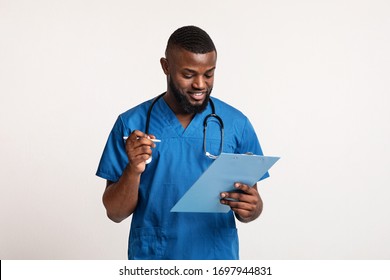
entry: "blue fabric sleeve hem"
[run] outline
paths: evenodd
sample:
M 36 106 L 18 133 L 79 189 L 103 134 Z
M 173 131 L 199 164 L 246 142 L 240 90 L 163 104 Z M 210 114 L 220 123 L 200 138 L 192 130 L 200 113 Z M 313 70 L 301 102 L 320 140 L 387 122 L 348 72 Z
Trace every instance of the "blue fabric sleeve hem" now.
M 260 178 L 259 182 L 269 177 L 270 177 L 269 172 L 267 172 L 267 173 L 263 175 L 264 176 Z
M 116 182 L 120 179 L 119 178 L 113 177 L 113 176 L 103 172 L 99 171 L 97 171 L 96 174 L 96 176 L 100 177 L 107 180 L 114 182 Z

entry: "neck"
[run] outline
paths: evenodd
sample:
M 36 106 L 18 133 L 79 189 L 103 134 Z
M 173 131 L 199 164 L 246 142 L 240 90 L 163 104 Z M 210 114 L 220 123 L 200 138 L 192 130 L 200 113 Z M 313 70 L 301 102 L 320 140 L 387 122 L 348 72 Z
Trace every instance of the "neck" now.
M 174 113 L 181 124 L 184 128 L 187 128 L 190 123 L 195 115 L 196 114 L 191 114 L 184 111 L 177 103 L 173 95 L 167 92 L 163 97 L 165 101 L 170 108 Z
M 179 121 L 183 127 L 183 128 L 187 128 L 188 126 L 191 122 L 195 114 L 176 114 L 176 116 Z

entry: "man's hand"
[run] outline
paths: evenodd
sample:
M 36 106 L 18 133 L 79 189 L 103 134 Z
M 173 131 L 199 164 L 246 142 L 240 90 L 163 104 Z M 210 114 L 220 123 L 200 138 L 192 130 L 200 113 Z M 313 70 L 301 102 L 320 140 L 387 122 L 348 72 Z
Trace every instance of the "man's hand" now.
M 157 146 L 150 140 L 156 137 L 152 135 L 147 135 L 142 132 L 138 130 L 134 130 L 131 134 L 126 141 L 126 151 L 129 161 L 131 170 L 137 174 L 141 174 L 145 169 L 146 165 L 146 161 L 151 157 L 152 153 L 152 148 L 155 148 Z
M 263 203 L 257 189 L 257 183 L 253 187 L 240 183 L 235 183 L 234 186 L 238 191 L 226 192 L 221 193 L 221 203 L 229 206 L 235 214 L 238 220 L 242 222 L 249 222 L 254 220 L 259 217 L 262 211 L 263 207 Z

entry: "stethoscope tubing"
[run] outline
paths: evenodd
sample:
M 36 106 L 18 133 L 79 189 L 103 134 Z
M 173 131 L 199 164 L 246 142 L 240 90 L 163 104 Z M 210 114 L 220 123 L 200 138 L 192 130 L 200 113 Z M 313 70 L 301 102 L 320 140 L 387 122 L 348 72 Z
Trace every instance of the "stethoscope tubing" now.
M 205 155 L 210 158 L 214 159 L 218 157 L 218 156 L 213 155 L 206 151 L 206 143 L 207 127 L 208 121 L 211 117 L 217 119 L 221 129 L 221 141 L 220 152 L 221 154 L 223 149 L 224 135 L 224 124 L 222 118 L 215 113 L 215 107 L 213 102 L 211 98 L 210 97 L 209 101 L 212 111 L 212 113 L 206 116 L 203 122 L 204 131 L 204 135 L 203 146 Z M 147 117 L 145 127 L 145 134 L 149 134 L 150 121 L 152 110 L 157 101 L 163 96 L 164 96 L 166 92 L 164 92 L 156 97 L 152 102 L 152 103 L 149 108 L 147 113 Z

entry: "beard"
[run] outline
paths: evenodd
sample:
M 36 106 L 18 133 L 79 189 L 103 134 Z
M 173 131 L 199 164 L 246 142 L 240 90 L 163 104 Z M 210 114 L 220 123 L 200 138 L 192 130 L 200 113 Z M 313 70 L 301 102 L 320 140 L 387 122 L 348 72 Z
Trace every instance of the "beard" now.
M 183 109 L 185 113 L 192 114 L 200 113 L 204 111 L 207 107 L 212 89 L 211 87 L 206 93 L 206 96 L 204 101 L 201 104 L 197 105 L 191 104 L 191 103 L 186 95 L 182 94 L 178 88 L 175 85 L 172 80 L 171 78 L 169 82 L 169 83 L 171 91 L 172 91 L 173 95 L 181 108 Z

